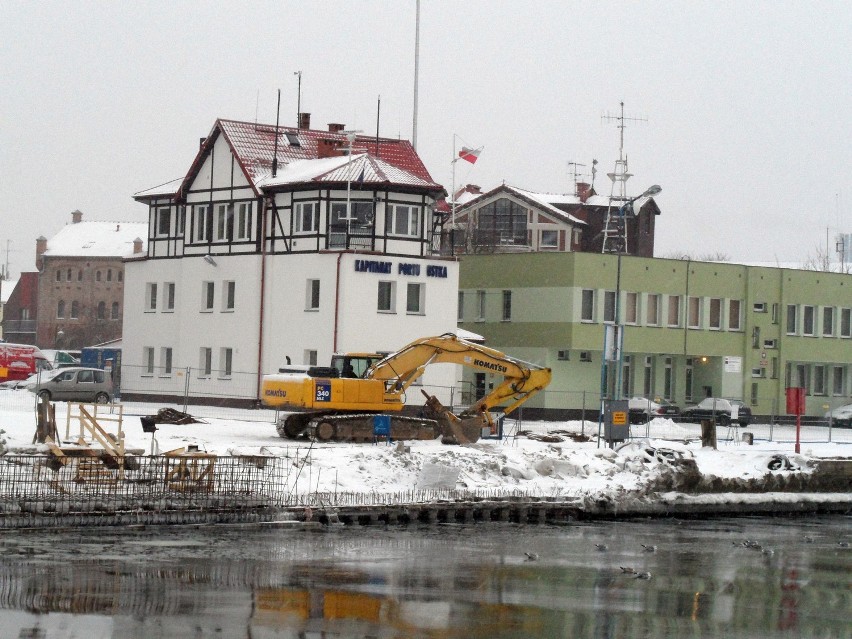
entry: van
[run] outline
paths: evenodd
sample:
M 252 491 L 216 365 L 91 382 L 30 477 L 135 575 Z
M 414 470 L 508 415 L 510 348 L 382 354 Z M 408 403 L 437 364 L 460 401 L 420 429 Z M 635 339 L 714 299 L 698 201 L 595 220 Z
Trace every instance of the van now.
M 67 401 L 109 403 L 113 397 L 113 389 L 111 377 L 103 370 L 94 368 L 76 367 L 66 367 L 47 374 L 39 381 L 28 384 L 27 389 L 48 401 Z
M 52 366 L 41 351 L 33 345 L 0 342 L 0 383 L 15 380 L 23 380 L 42 370 L 51 370 Z

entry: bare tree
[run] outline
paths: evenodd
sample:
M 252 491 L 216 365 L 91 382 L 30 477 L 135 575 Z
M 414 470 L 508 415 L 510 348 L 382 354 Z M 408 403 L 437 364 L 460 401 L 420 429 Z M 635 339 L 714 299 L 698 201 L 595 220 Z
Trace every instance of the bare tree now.
M 812 253 L 808 255 L 802 265 L 802 269 L 823 272 L 833 272 L 847 274 L 852 274 L 852 262 L 842 261 L 844 262 L 832 262 L 832 253 L 824 247 L 817 245 Z
M 660 256 L 661 257 L 667 259 L 676 259 L 686 261 L 713 262 L 723 262 L 730 261 L 730 256 L 720 251 L 709 253 L 705 253 L 694 255 L 677 251 L 673 251 Z

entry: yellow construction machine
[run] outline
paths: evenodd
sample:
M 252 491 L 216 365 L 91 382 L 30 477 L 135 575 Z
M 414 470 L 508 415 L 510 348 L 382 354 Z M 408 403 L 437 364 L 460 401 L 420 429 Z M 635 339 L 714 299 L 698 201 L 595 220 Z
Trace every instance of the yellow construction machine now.
M 385 357 L 372 353 L 335 355 L 330 367 L 313 367 L 303 371 L 265 375 L 262 382 L 261 401 L 267 406 L 293 412 L 279 420 L 277 429 L 280 436 L 293 439 L 306 437 L 322 441 L 374 441 L 375 415 L 386 415 L 390 422 L 388 435 L 393 439 L 433 439 L 441 435 L 445 443 L 469 443 L 477 440 L 485 427 L 495 428 L 491 411 L 499 407 L 507 415 L 550 383 L 551 369 L 516 359 L 496 350 L 464 340 L 450 333 L 439 336 L 422 338 Z M 419 410 L 402 412 L 406 406 L 406 392 L 423 373 L 426 367 L 438 363 L 458 364 L 479 371 L 502 376 L 502 382 L 458 416 L 421 389 L 427 401 Z

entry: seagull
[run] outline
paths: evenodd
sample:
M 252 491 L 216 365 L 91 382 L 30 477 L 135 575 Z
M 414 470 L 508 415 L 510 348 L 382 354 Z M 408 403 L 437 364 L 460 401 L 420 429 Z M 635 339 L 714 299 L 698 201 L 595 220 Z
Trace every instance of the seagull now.
M 804 542 L 807 543 L 813 543 L 814 541 L 813 537 L 809 536 L 805 536 L 807 537 L 804 537 Z
M 645 552 L 652 552 L 650 553 L 656 552 L 658 546 L 654 545 L 649 545 L 641 544 L 644 551 Z
M 538 553 L 532 552 L 525 552 L 526 557 L 527 557 L 526 561 L 535 561 L 539 559 L 539 557 Z
M 596 542 L 595 546 L 598 551 L 603 551 L 601 552 L 608 550 L 608 548 L 606 544 L 597 544 Z
M 650 580 L 652 576 L 650 572 L 639 572 L 635 574 L 635 578 L 637 579 Z
M 763 550 L 762 548 L 762 554 L 768 557 L 770 557 L 774 554 L 774 550 L 768 548 L 764 548 Z
M 630 567 L 622 567 L 624 566 L 620 567 L 622 573 L 635 575 L 638 573 L 637 572 L 634 568 Z
M 842 548 L 847 548 L 849 547 L 849 543 L 845 541 L 840 541 L 839 543 L 838 541 L 838 546 Z

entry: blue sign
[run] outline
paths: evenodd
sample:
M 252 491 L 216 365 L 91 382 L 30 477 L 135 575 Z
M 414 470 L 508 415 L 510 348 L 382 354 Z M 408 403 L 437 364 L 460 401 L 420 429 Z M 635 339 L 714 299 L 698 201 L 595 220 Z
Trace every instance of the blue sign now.
M 374 415 L 373 421 L 374 431 L 374 436 L 383 436 L 390 437 L 391 415 Z
M 331 384 L 330 380 L 317 380 L 315 384 L 315 402 L 331 402 Z
M 446 266 L 431 265 L 427 265 L 426 273 L 427 277 L 448 278 L 448 271 Z

